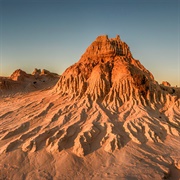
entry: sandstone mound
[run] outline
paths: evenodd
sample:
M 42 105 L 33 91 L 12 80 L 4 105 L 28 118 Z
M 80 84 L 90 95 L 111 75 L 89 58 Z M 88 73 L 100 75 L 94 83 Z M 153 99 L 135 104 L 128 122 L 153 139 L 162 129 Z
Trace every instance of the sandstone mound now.
M 131 100 L 141 104 L 145 106 L 150 106 L 167 102 L 172 98 L 167 91 L 163 90 L 155 80 L 153 76 L 139 61 L 134 59 L 131 54 L 130 50 L 126 43 L 122 42 L 119 36 L 109 39 L 107 35 L 103 35 L 105 36 L 100 36 L 90 45 L 77 63 L 67 69 L 62 75 L 58 83 L 55 88 L 60 94 L 64 95 L 71 94 L 73 98 L 76 97 L 86 97 L 93 101 L 101 102 L 106 106 L 113 109 L 116 109 L 118 103 L 118 107 Z M 174 91 L 175 99 L 180 95 Z
M 106 35 L 97 37 L 95 41 L 89 46 L 79 61 L 70 67 L 60 76 L 59 80 L 52 90 L 37 92 L 33 92 L 23 97 L 19 96 L 15 96 L 12 102 L 10 98 L 0 99 L 0 159 L 2 160 L 0 166 L 4 175 L 10 178 L 23 179 L 23 178 L 32 179 L 43 177 L 45 179 L 53 179 L 51 178 L 63 179 L 164 179 L 176 177 L 180 177 L 179 169 L 180 151 L 180 89 L 158 84 L 151 73 L 137 60 L 134 59 L 127 44 L 122 41 L 118 35 L 116 38 L 110 38 Z M 42 75 L 49 75 L 49 72 L 36 69 L 32 75 L 40 79 Z M 6 173 L 11 169 L 11 173 Z
M 13 95 L 17 93 L 24 93 L 38 90 L 42 89 L 49 88 L 55 85 L 59 78 L 59 75 L 50 72 L 46 70 L 42 70 L 42 72 L 41 74 L 41 70 L 35 69 L 32 74 L 28 74 L 20 69 L 14 71 L 10 77 L 0 77 L 0 95 Z M 37 72 L 39 71 L 40 73 Z
M 169 82 L 165 81 L 164 82 L 163 80 L 162 85 L 170 87 L 171 85 Z
M 30 75 L 29 75 L 25 72 L 20 69 L 19 69 L 14 72 L 13 73 L 10 77 L 11 80 L 18 81 L 22 81 L 26 79 L 26 78 L 30 78 Z

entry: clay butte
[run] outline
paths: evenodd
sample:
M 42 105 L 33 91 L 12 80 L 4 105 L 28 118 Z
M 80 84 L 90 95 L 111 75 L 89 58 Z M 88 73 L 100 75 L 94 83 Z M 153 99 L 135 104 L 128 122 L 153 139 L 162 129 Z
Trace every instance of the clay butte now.
M 155 81 L 153 76 L 139 61 L 134 59 L 127 44 L 121 40 L 119 35 L 116 36 L 116 38 L 110 38 L 106 35 L 96 37 L 96 40 L 90 45 L 77 63 L 67 69 L 62 75 L 60 79 L 55 88 L 60 94 L 65 95 L 69 94 L 73 97 L 88 97 L 88 99 L 93 101 L 96 100 L 100 102 L 106 106 L 110 106 L 114 109 L 116 109 L 124 103 L 130 100 L 143 105 L 149 105 L 159 103 L 165 103 L 172 100 L 170 99 L 179 97 L 179 93 L 178 89 L 174 89 L 166 87 L 162 85 L 161 86 Z M 175 97 L 170 95 L 174 93 Z

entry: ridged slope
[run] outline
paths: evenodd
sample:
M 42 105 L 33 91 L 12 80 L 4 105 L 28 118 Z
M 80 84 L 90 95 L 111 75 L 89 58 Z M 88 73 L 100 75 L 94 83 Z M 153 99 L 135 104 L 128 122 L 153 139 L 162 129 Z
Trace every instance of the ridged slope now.
M 164 121 L 172 121 L 179 126 L 179 120 L 178 120 L 180 113 L 179 109 L 180 99 L 179 100 L 180 94 L 178 88 L 172 91 L 173 88 L 161 86 L 155 81 L 153 76 L 139 61 L 134 59 L 127 44 L 122 41 L 119 36 L 109 39 L 107 35 L 97 37 L 95 41 L 90 45 L 77 63 L 67 69 L 62 75 L 55 88 L 56 92 L 58 92 L 60 96 L 68 97 L 75 102 L 83 102 L 86 107 L 84 110 L 87 117 L 85 123 L 92 122 L 90 130 L 83 130 L 74 142 L 80 145 L 82 151 L 88 151 L 86 145 L 90 142 L 104 130 L 104 140 L 100 143 L 105 143 L 106 145 L 105 149 L 109 149 L 113 150 L 122 146 L 121 139 L 126 139 L 120 131 L 128 133 L 124 136 L 130 137 L 134 141 L 140 143 L 151 141 L 155 142 L 159 141 L 163 141 L 164 131 Z M 95 109 L 99 112 L 96 118 L 91 122 L 91 117 L 87 114 L 94 106 L 94 102 L 97 106 Z M 169 119 L 165 112 L 172 108 L 176 115 L 174 115 Z M 96 119 L 101 119 L 101 117 L 104 124 L 99 127 L 102 130 L 98 130 Z M 123 121 L 122 125 L 117 125 L 119 121 Z M 168 128 L 166 127 L 165 129 L 169 132 Z M 177 128 L 173 126 L 172 128 Z
M 103 35 L 105 36 L 100 36 L 90 45 L 77 63 L 67 69 L 62 75 L 60 79 L 55 88 L 57 92 L 63 95 L 71 95 L 72 98 L 79 97 L 87 97 L 93 101 L 98 101 L 102 102 L 106 106 L 110 106 L 113 108 L 123 105 L 123 103 L 128 101 L 133 100 L 144 105 L 150 105 L 156 103 L 165 103 L 170 98 L 168 92 L 162 91 L 162 89 L 154 79 L 153 75 L 137 60 L 135 60 L 132 56 L 128 46 L 126 43 L 122 42 L 119 36 L 109 39 L 107 35 Z

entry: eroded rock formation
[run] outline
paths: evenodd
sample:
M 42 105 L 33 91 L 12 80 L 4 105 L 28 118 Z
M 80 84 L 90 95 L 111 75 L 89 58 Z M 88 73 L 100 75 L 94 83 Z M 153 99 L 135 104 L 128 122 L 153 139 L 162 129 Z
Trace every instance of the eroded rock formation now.
M 59 75 L 55 73 L 52 73 L 48 71 L 43 69 L 41 73 L 41 70 L 36 68 L 35 69 L 32 74 L 28 74 L 24 71 L 20 69 L 18 69 L 12 73 L 13 74 L 9 77 L 0 77 L 0 96 L 3 95 L 14 95 L 17 93 L 25 93 L 34 91 L 38 90 L 52 87 L 55 85 L 59 78 Z
M 153 75 L 137 60 L 132 57 L 130 50 L 127 44 L 122 41 L 118 35 L 116 38 L 110 38 L 106 35 L 97 37 L 95 41 L 90 45 L 77 63 L 67 69 L 62 75 L 58 83 L 55 88 L 59 93 L 64 95 L 71 94 L 73 98 L 76 97 L 87 97 L 93 101 L 99 101 L 106 105 L 112 104 L 112 106 L 116 107 L 117 103 L 120 105 L 130 100 L 135 101 L 144 105 L 163 102 L 168 101 L 169 95 L 167 92 L 162 92 L 160 87 L 154 79 Z

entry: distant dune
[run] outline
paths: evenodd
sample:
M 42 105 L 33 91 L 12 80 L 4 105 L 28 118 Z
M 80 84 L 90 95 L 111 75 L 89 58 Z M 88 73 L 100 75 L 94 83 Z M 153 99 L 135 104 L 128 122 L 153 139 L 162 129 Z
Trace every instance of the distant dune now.
M 50 180 L 51 179 L 91 179 L 95 180 L 104 179 L 112 179 L 116 180 L 123 179 L 142 179 L 146 180 L 155 179 L 180 179 L 180 87 L 172 87 L 169 83 L 165 81 L 160 84 L 156 81 L 153 76 L 138 60 L 134 59 L 127 44 L 121 40 L 119 35 L 115 38 L 109 38 L 106 34 L 98 37 L 87 49 L 78 62 L 66 69 L 64 73 L 60 76 L 46 70 L 42 70 L 35 69 L 32 74 L 28 74 L 20 69 L 15 71 L 9 78 L 0 77 L 0 179 L 29 180 L 42 179 Z

